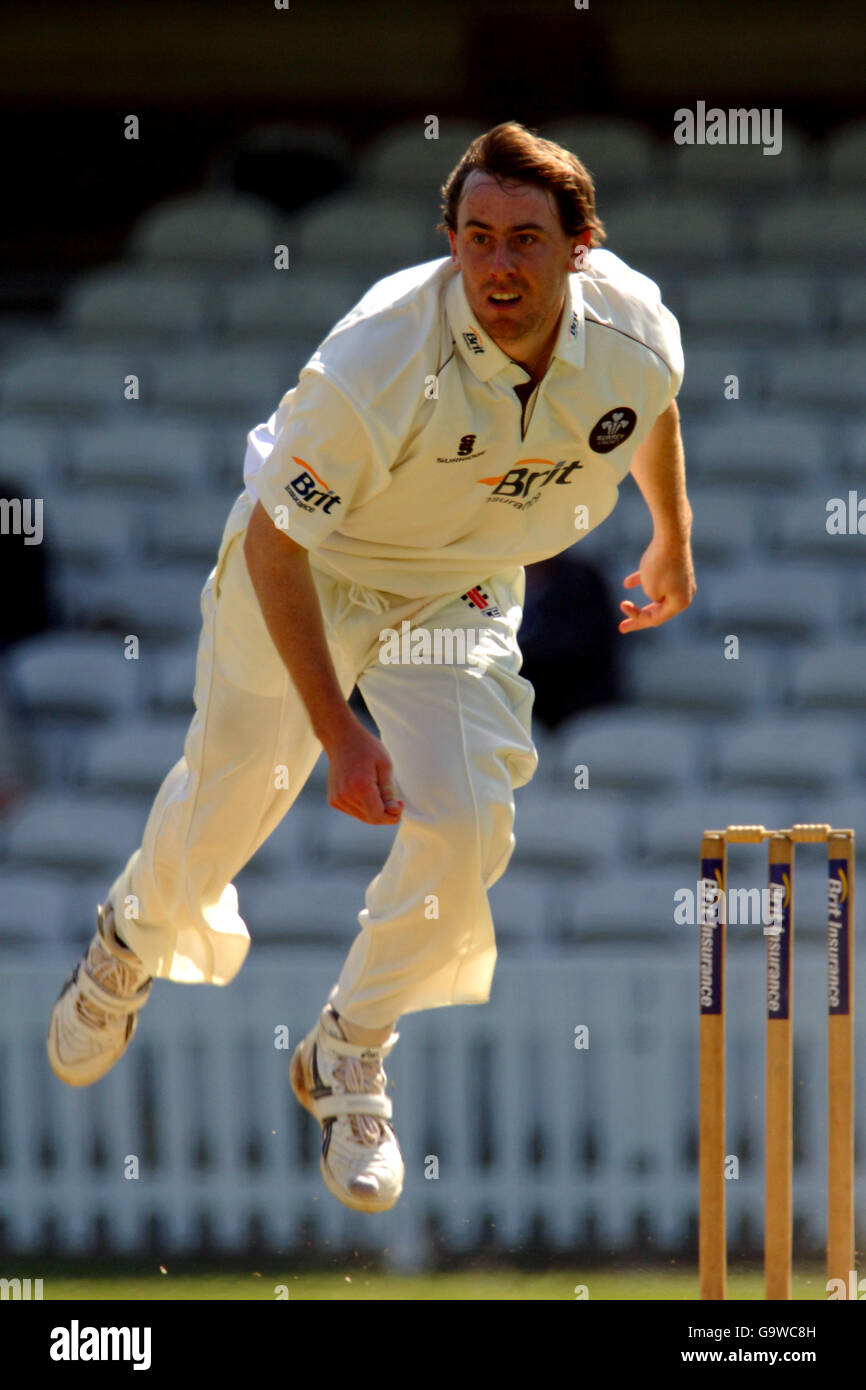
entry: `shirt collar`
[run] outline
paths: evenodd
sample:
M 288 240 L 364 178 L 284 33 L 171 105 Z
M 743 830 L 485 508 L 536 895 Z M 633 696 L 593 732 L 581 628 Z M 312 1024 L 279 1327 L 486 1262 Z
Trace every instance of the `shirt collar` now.
M 445 298 L 448 320 L 458 351 L 478 379 L 485 382 L 504 369 L 525 379 L 527 374 L 479 328 L 473 317 L 463 286 L 462 274 L 458 269 L 447 289 Z M 568 292 L 553 355 L 576 367 L 583 367 L 585 358 L 585 324 L 583 298 L 579 274 L 570 274 L 568 278 Z

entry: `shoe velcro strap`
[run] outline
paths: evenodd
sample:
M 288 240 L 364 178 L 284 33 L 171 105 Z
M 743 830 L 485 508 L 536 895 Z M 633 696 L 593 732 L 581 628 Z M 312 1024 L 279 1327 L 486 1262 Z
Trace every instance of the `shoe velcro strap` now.
M 388 1056 L 399 1038 L 399 1033 L 394 1033 L 382 1044 L 373 1045 L 352 1043 L 334 1036 L 323 1029 L 321 1033 L 321 1043 L 328 1051 L 341 1056 L 348 1056 L 362 1059 L 366 1057 L 371 1058 L 383 1058 Z
M 79 972 L 77 983 L 82 994 L 99 1008 L 113 1014 L 123 1015 L 139 1011 L 149 998 L 153 984 L 152 978 L 133 996 L 120 996 L 107 990 L 94 979 L 85 968 Z
M 320 1122 L 346 1115 L 366 1115 L 386 1119 L 391 1119 L 393 1109 L 391 1100 L 386 1096 L 351 1093 L 336 1093 L 313 1101 L 313 1112 Z

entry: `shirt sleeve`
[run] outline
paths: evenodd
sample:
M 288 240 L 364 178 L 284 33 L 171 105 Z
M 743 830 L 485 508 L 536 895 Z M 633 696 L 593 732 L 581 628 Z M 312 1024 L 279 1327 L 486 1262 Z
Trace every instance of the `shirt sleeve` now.
M 349 514 L 387 486 L 391 478 L 389 467 L 360 411 L 349 400 L 345 393 L 318 369 L 303 371 L 272 449 L 251 479 L 253 490 L 276 525 L 299 544 L 311 550 L 322 544 L 331 532 L 338 530 Z
M 678 394 L 684 377 L 684 357 L 679 324 L 672 312 L 660 304 L 660 315 L 664 330 L 665 356 L 670 372 L 668 387 L 663 404 L 659 411 L 659 415 L 668 409 Z

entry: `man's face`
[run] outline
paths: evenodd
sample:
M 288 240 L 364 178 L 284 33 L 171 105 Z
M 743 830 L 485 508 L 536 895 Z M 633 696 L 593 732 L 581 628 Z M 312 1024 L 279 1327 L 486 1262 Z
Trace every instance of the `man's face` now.
M 541 187 L 516 182 L 504 183 L 478 170 L 467 177 L 458 208 L 458 232 L 449 231 L 453 260 L 460 267 L 468 303 L 479 325 L 505 352 L 518 359 L 534 355 L 556 328 L 564 300 L 567 276 L 574 267 L 574 247 L 589 242 L 590 232 L 566 237 L 553 196 Z

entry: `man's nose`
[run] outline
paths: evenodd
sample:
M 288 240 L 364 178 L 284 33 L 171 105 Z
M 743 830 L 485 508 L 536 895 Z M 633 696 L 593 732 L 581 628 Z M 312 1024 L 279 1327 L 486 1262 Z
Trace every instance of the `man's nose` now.
M 494 245 L 493 254 L 491 260 L 491 269 L 496 272 L 503 273 L 509 272 L 514 269 L 513 258 L 511 250 L 506 242 L 499 242 Z

